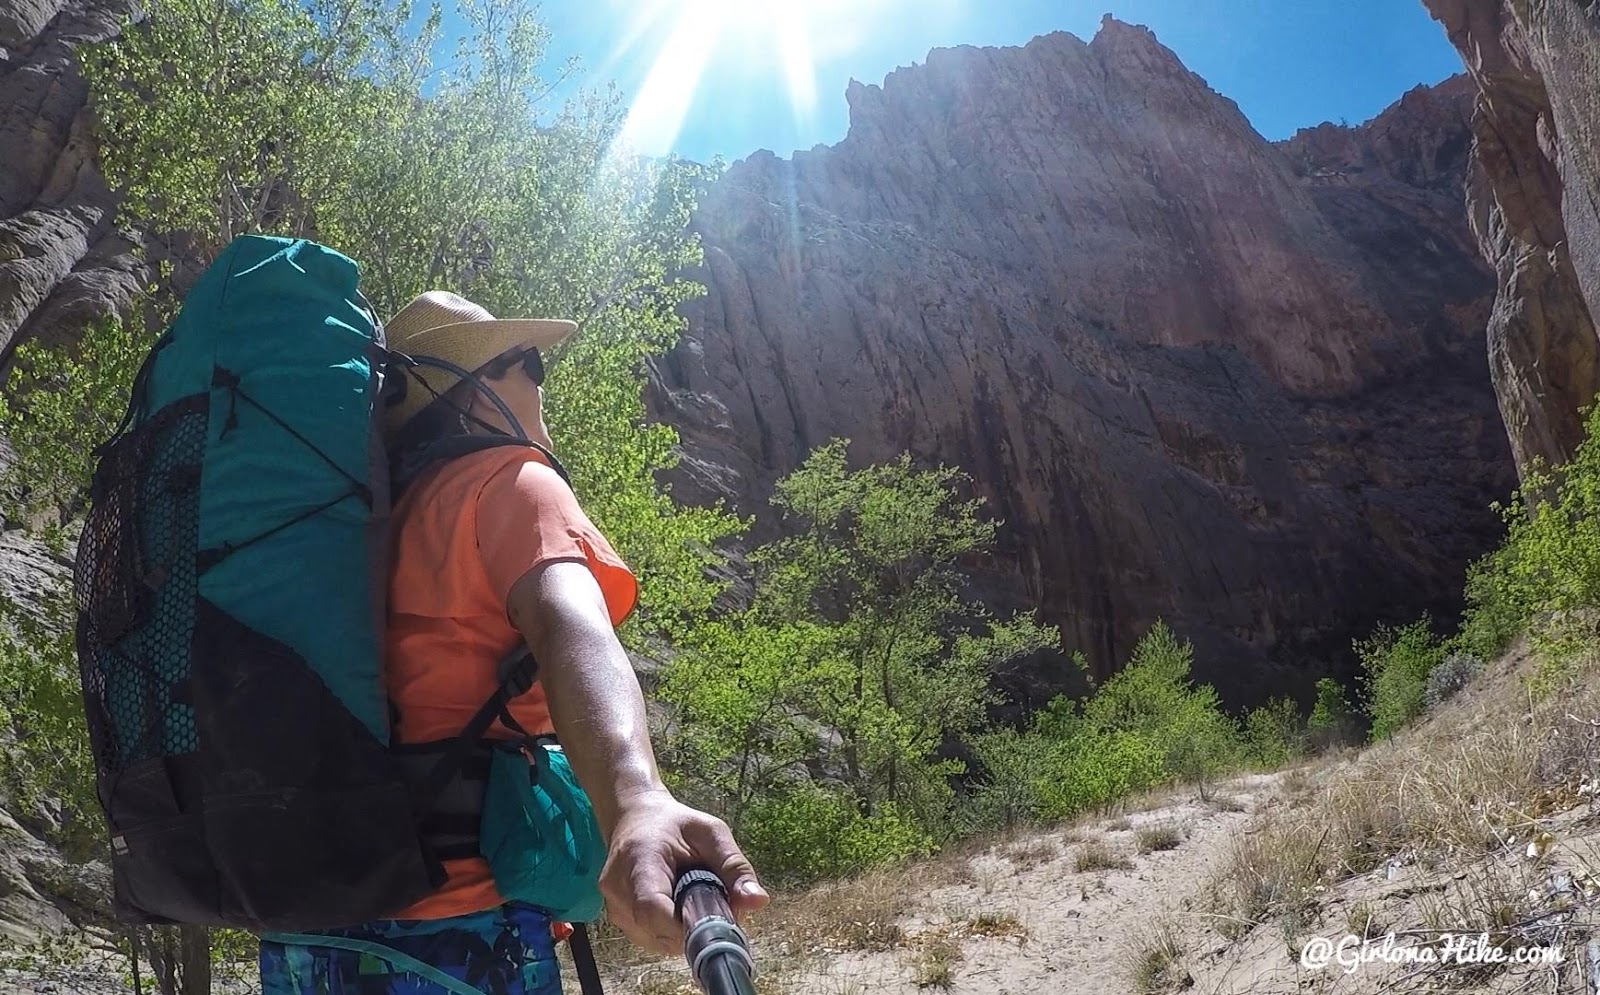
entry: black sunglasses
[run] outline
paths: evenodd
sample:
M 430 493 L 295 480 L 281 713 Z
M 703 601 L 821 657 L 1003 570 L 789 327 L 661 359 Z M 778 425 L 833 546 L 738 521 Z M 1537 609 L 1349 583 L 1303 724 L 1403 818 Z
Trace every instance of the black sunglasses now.
M 535 386 L 542 386 L 545 378 L 545 368 L 538 348 L 531 347 L 523 351 L 512 353 L 498 358 L 482 368 L 484 379 L 500 379 L 520 364 L 524 374 Z

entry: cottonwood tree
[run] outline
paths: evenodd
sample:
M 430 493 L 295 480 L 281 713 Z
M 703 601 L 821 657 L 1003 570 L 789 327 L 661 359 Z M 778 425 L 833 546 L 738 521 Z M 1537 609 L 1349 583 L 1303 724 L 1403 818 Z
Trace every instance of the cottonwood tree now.
M 897 856 L 946 835 L 953 796 L 950 781 L 964 769 L 942 749 L 979 728 L 994 697 L 988 678 L 993 667 L 1054 644 L 1058 634 L 1026 612 L 1001 620 L 962 594 L 961 559 L 989 549 L 997 525 L 982 516 L 980 502 L 959 497 L 967 478 L 951 468 L 918 470 L 907 455 L 882 465 L 849 470 L 843 439 L 814 450 L 802 466 L 778 483 L 773 502 L 783 513 L 787 534 L 751 555 L 761 575 L 750 607 L 701 633 L 665 671 L 659 694 L 679 708 L 674 748 L 683 755 L 676 767 L 759 846 L 768 841 L 778 866 L 798 861 L 823 872 Z M 833 846 L 853 834 L 858 851 L 816 861 L 796 849 Z

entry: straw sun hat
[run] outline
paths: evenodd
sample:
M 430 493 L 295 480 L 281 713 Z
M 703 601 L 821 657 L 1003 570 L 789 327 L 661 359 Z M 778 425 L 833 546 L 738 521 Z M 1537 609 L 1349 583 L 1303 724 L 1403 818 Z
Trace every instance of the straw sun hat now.
M 573 321 L 553 319 L 497 319 L 483 307 L 450 292 L 428 291 L 415 299 L 383 325 L 389 350 L 413 357 L 426 356 L 444 360 L 470 372 L 518 346 L 546 349 L 557 344 L 577 329 Z M 397 375 L 407 377 L 404 394 L 386 413 L 386 429 L 392 433 L 415 415 L 434 399 L 434 392 L 442 394 L 461 381 L 454 373 L 426 366 L 418 366 Z M 415 380 L 419 377 L 432 387 L 432 393 Z

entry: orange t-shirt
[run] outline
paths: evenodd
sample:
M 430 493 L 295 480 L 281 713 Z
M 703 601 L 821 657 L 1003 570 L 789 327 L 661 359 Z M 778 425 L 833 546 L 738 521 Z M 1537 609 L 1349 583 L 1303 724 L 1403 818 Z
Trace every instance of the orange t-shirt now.
M 583 561 L 599 582 L 613 625 L 620 624 L 633 608 L 638 593 L 635 578 L 579 506 L 571 489 L 532 449 L 508 445 L 461 457 L 422 477 L 409 488 L 394 509 L 386 646 L 386 672 L 396 716 L 392 741 L 403 745 L 454 738 L 498 686 L 497 665 L 522 639 L 507 615 L 507 597 L 514 584 L 531 570 L 556 561 Z M 399 914 L 401 918 L 436 919 L 478 911 L 501 904 L 485 860 L 475 858 L 446 861 L 447 881 L 439 891 Z M 539 684 L 509 705 L 514 718 L 533 734 L 552 729 L 544 694 Z M 511 733 L 496 722 L 487 735 L 509 737 Z

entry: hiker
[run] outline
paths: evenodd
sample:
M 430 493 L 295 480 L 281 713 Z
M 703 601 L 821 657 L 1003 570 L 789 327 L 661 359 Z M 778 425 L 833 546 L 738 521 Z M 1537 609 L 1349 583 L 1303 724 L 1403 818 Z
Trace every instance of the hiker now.
M 542 415 L 542 355 L 576 329 L 568 320 L 495 320 L 484 308 L 453 294 L 429 291 L 409 304 L 384 326 L 389 350 L 417 360 L 387 411 L 384 434 L 398 486 L 392 518 L 385 660 L 397 752 L 453 740 L 492 694 L 519 646 L 531 651 L 538 680 L 510 701 L 484 735 L 502 740 L 554 732 L 591 803 L 608 852 L 600 887 L 609 917 L 636 945 L 664 953 L 681 952 L 683 939 L 671 896 L 675 874 L 697 865 L 719 874 L 740 914 L 765 904 L 767 896 L 724 822 L 675 801 L 661 780 L 651 748 L 640 685 L 613 630 L 633 609 L 638 587 L 630 571 L 583 512 L 561 470 Z M 345 943 L 338 947 L 264 939 L 260 953 L 264 995 L 319 995 L 324 992 L 433 993 L 448 989 L 396 968 L 395 954 L 421 962 L 490 995 L 553 995 L 561 990 L 552 934 L 561 927 L 532 902 L 504 901 L 475 840 L 451 856 L 448 835 L 462 827 L 443 826 L 446 880 L 434 893 L 387 920 L 318 933 Z M 537 445 L 499 445 L 433 459 L 465 440 L 490 441 L 519 436 Z M 366 943 L 381 948 L 375 958 L 360 948 Z

